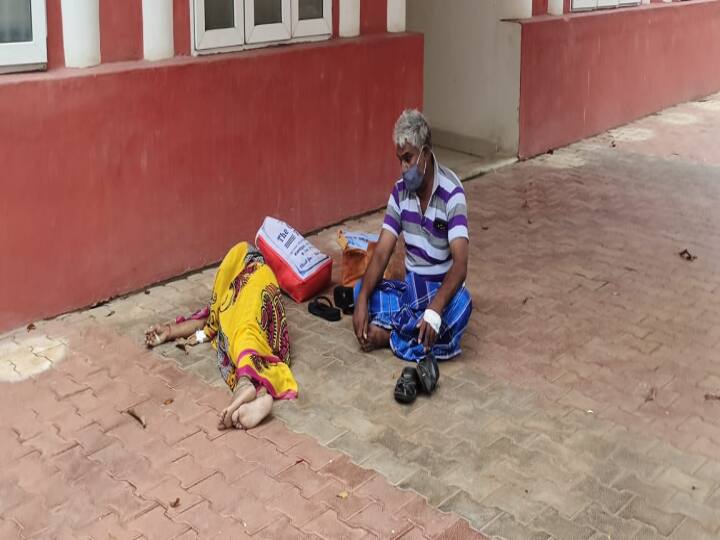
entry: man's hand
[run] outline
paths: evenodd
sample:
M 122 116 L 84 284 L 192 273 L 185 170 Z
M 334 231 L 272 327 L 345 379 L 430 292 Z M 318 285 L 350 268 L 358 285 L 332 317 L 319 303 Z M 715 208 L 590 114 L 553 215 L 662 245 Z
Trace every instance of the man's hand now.
M 367 341 L 368 327 L 368 301 L 361 296 L 360 295 L 356 301 L 353 316 L 353 325 L 356 337 L 361 347 L 365 345 Z
M 421 319 L 419 324 L 418 343 L 421 343 L 426 351 L 430 350 L 433 346 L 437 338 L 437 334 L 429 323 L 423 319 Z

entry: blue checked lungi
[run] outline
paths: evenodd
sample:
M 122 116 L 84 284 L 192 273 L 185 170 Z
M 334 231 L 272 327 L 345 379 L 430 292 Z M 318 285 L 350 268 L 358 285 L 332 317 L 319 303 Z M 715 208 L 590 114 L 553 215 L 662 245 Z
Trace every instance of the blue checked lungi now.
M 369 319 L 370 323 L 391 331 L 390 345 L 395 355 L 404 360 L 417 362 L 425 357 L 424 347 L 418 340 L 418 326 L 426 309 L 441 287 L 441 282 L 428 280 L 417 274 L 408 271 L 405 281 L 391 280 L 382 280 L 370 296 L 369 303 Z M 439 360 L 446 360 L 461 354 L 460 341 L 469 321 L 472 310 L 472 301 L 468 290 L 463 286 L 458 291 L 441 315 L 443 322 L 431 353 Z M 362 282 L 358 282 L 355 287 L 355 297 L 358 296 Z

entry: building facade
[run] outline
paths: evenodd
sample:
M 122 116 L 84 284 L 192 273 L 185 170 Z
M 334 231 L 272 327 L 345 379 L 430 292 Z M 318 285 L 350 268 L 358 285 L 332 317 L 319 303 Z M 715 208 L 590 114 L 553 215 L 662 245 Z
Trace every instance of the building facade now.
M 407 0 L 407 28 L 425 34 L 425 109 L 436 127 L 438 142 L 453 148 L 479 154 L 499 153 L 527 158 L 623 124 L 666 107 L 720 91 L 720 2 L 716 0 L 655 1 L 639 0 L 455 0 L 446 3 L 431 0 Z
M 238 240 L 252 240 L 265 215 L 279 217 L 306 232 L 383 205 L 399 170 L 391 141 L 393 123 L 404 107 L 422 107 L 423 40 L 421 35 L 406 33 L 403 0 L 6 0 L 0 4 L 0 115 L 0 220 L 0 330 L 91 304 L 215 262 Z

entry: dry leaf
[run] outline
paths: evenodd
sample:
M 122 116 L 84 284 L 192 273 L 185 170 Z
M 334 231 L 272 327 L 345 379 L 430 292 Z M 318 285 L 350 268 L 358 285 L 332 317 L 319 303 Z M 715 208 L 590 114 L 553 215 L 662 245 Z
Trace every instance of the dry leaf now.
M 125 412 L 136 420 L 142 425 L 143 429 L 145 429 L 147 424 L 146 423 L 145 419 L 137 413 L 136 413 L 134 409 L 130 408 Z
M 528 301 L 531 298 L 529 297 L 525 297 L 522 302 L 522 305 L 526 305 Z
M 704 395 L 705 400 L 716 400 L 720 401 L 720 395 L 716 394 L 709 394 L 709 393 Z
M 180 504 L 180 498 L 176 498 L 175 500 L 170 503 L 170 507 L 175 508 L 177 508 Z
M 166 399 L 163 403 L 163 405 L 167 406 L 173 403 L 174 401 L 174 399 L 170 398 L 168 399 Z
M 29 323 L 26 328 L 27 332 L 29 332 L 36 329 L 36 327 L 34 323 Z
M 108 317 L 109 317 L 115 314 L 115 312 L 116 311 L 112 310 L 105 316 Z
M 337 494 L 337 498 L 343 499 L 347 499 L 349 497 L 349 493 L 346 491 L 341 491 L 341 492 Z
M 647 402 L 654 401 L 656 397 L 657 391 L 656 387 L 652 386 L 650 390 L 646 396 L 644 401 L 647 403 Z
M 697 256 L 694 255 L 690 253 L 688 249 L 683 249 L 682 251 L 678 253 L 679 256 L 684 259 L 691 262 L 697 259 Z
M 145 289 L 144 294 L 148 295 L 150 294 L 150 290 L 146 290 Z

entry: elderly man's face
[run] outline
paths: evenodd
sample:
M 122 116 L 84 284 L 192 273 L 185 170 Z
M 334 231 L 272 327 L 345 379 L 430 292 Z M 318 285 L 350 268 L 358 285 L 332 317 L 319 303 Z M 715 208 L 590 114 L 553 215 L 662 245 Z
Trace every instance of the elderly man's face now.
M 403 172 L 419 162 L 418 167 L 422 170 L 424 166 L 425 152 L 418 148 L 407 143 L 405 145 L 396 147 L 396 154 L 400 163 Z

